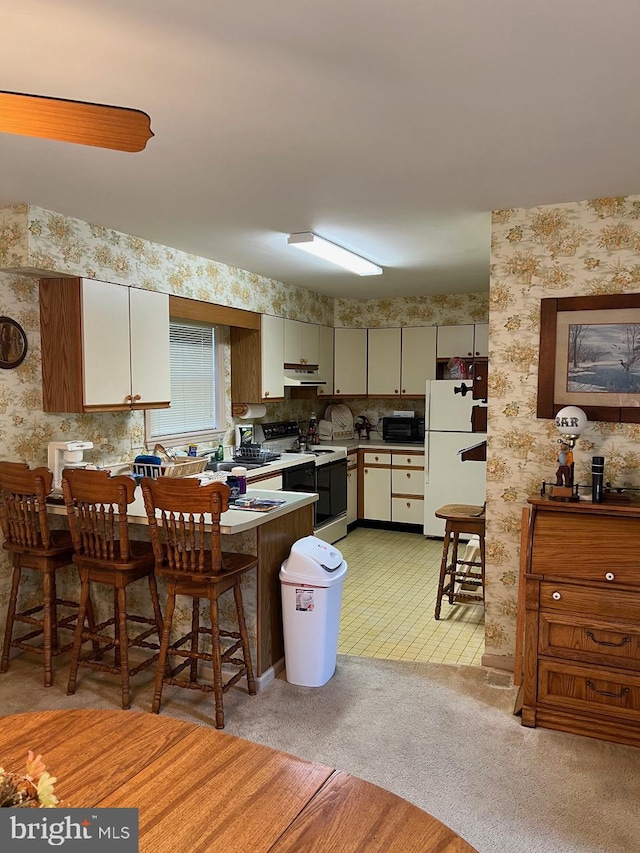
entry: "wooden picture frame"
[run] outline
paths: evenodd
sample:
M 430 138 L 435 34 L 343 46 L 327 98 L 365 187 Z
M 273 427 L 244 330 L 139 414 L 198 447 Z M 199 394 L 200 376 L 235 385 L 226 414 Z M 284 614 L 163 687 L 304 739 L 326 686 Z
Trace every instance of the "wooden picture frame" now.
M 603 329 L 634 327 L 640 324 L 640 293 L 556 298 L 546 298 L 541 300 L 538 378 L 537 417 L 551 419 L 564 406 L 575 405 L 583 409 L 590 421 L 640 423 L 640 392 L 630 390 L 627 394 L 614 384 L 614 391 L 609 391 L 602 387 L 597 390 L 575 390 L 570 387 L 569 346 L 571 327 L 580 328 L 599 325 Z M 607 354 L 620 361 L 622 375 L 632 376 L 629 372 L 629 358 L 625 364 L 623 351 L 610 350 Z M 640 353 L 637 364 L 640 378 Z
M 12 369 L 20 365 L 24 360 L 27 354 L 28 346 L 26 334 L 21 326 L 14 320 L 5 316 L 0 316 L 0 369 Z

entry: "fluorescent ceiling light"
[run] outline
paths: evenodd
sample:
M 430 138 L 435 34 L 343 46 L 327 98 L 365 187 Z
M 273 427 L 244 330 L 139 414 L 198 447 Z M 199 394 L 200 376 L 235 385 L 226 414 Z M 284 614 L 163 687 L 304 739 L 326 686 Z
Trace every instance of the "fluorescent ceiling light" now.
M 382 268 L 363 258 L 349 251 L 310 232 L 292 233 L 288 239 L 288 244 L 309 253 L 343 267 L 361 276 L 382 274 Z

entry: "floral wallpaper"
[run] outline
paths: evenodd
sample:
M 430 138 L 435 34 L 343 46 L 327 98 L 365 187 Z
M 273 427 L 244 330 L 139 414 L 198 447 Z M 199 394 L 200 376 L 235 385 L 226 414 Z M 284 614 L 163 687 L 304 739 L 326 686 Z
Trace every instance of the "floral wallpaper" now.
M 528 496 L 538 494 L 542 480 L 553 481 L 555 477 L 558 434 L 553 421 L 536 419 L 540 302 L 541 298 L 640 292 L 640 196 L 594 199 L 561 205 L 494 211 L 492 229 L 490 302 L 489 405 L 487 476 L 487 560 L 486 655 L 500 657 L 514 654 L 521 512 Z M 589 423 L 574 452 L 577 482 L 589 483 L 591 455 L 604 455 L 606 478 L 619 485 L 640 486 L 640 424 Z
M 489 314 L 489 296 L 487 292 L 469 294 L 424 296 L 360 300 L 340 298 L 335 300 L 335 327 L 368 328 L 403 326 L 455 325 L 487 322 Z

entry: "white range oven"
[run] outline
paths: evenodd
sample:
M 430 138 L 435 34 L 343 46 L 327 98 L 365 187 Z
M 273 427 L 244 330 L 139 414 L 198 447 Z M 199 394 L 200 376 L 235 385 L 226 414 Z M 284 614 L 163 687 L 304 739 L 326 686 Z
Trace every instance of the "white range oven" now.
M 347 453 L 344 447 L 321 447 L 313 445 L 303 453 L 296 451 L 293 446 L 299 434 L 298 422 L 286 422 L 261 425 L 264 433 L 264 447 L 270 450 L 300 456 L 300 464 L 283 469 L 283 490 L 317 493 L 320 499 L 314 504 L 314 535 L 331 544 L 344 537 L 347 533 L 346 511 L 347 507 Z

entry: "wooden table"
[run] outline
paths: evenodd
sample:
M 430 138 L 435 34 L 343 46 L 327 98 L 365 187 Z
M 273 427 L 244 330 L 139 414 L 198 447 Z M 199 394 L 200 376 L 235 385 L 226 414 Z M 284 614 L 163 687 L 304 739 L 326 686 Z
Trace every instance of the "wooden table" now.
M 49 771 L 57 778 L 55 793 L 67 807 L 138 807 L 141 853 L 232 853 L 278 853 L 308 851 L 404 853 L 411 851 L 446 853 L 473 853 L 473 848 L 438 820 L 390 792 L 348 774 L 208 728 L 162 716 L 128 711 L 71 710 L 28 713 L 0 718 L 0 763 L 6 770 L 22 770 L 28 749 L 41 753 Z

